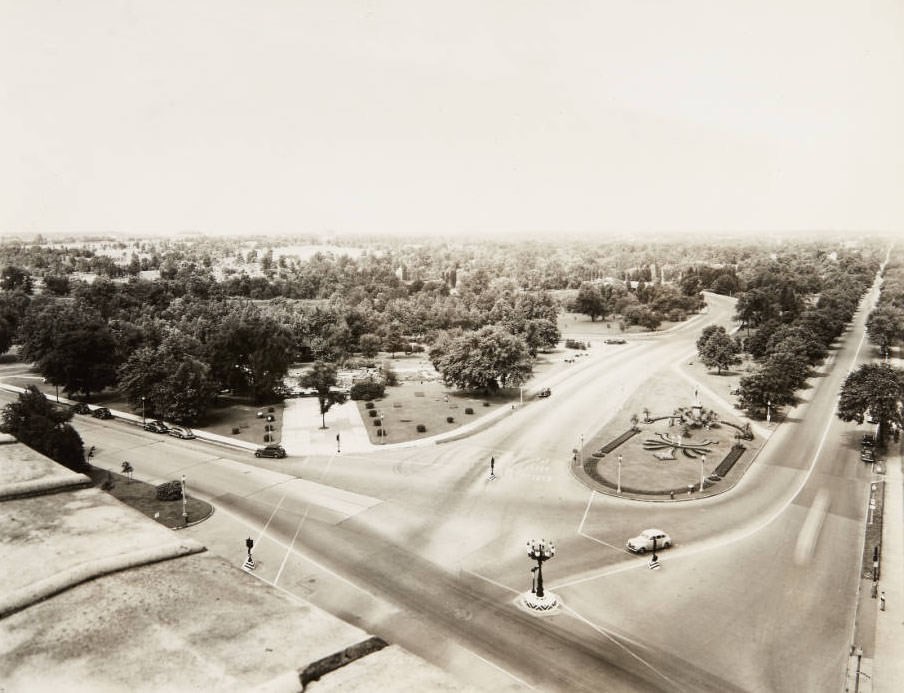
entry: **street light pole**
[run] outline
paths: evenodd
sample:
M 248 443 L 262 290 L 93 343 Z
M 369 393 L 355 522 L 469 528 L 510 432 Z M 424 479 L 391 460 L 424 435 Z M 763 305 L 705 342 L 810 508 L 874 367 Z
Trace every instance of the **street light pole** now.
M 583 447 L 584 449 L 584 435 L 580 433 L 580 446 L 579 444 L 580 463 L 583 464 L 584 460 Z
M 181 477 L 182 492 L 183 518 L 184 524 L 187 525 L 188 521 L 187 502 L 185 484 L 186 478 L 184 474 Z
M 706 455 L 701 455 L 700 481 L 700 492 L 704 491 L 704 467 L 706 459 Z
M 143 423 L 146 423 L 145 404 L 145 396 L 141 396 L 142 408 L 142 413 Z
M 767 424 L 771 422 L 771 400 L 767 400 L 767 418 L 766 416 Z
M 619 453 L 618 458 L 617 483 L 617 494 L 621 495 L 621 472 L 623 456 Z
M 536 596 L 540 599 L 544 599 L 544 593 L 542 573 L 542 566 L 543 562 L 552 558 L 555 554 L 555 547 L 552 542 L 548 542 L 544 539 L 532 540 L 527 542 L 529 559 L 536 560 L 538 564 L 536 568 L 537 573 L 536 586 Z

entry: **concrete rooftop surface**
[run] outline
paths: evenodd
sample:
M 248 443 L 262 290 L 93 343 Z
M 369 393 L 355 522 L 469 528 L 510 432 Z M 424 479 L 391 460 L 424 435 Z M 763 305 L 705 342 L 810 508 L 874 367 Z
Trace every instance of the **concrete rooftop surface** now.
M 206 552 L 204 547 L 158 524 L 91 485 L 87 477 L 69 471 L 7 436 L 0 439 L 0 549 L 4 558 L 0 579 L 0 687 L 4 693 L 46 691 L 270 691 L 465 691 L 470 689 L 438 668 L 335 617 L 309 603 L 270 586 L 232 564 Z

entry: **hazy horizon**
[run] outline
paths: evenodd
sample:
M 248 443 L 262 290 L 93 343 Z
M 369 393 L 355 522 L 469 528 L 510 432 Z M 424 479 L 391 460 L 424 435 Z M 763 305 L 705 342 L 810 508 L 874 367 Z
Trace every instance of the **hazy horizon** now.
M 103 0 L 67 5 L 42 0 L 20 3 L 0 0 L 0 141 L 5 155 L 0 168 L 0 235 L 61 234 L 176 235 L 361 235 L 606 238 L 754 234 L 779 236 L 900 233 L 904 216 L 904 92 L 904 6 L 890 1 L 869 4 L 834 1 L 660 3 L 465 1 L 453 5 L 412 1 L 261 2 L 250 5 L 235 0 L 143 3 Z

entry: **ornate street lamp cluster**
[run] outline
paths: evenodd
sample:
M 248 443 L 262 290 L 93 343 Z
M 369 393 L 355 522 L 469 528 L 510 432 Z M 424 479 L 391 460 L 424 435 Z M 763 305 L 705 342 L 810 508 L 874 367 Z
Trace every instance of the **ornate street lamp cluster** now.
M 554 542 L 541 538 L 529 540 L 527 544 L 527 554 L 530 559 L 537 562 L 536 566 L 531 569 L 533 579 L 531 592 L 523 594 L 520 599 L 520 604 L 525 608 L 537 612 L 551 612 L 558 608 L 559 604 L 557 596 L 551 592 L 544 590 L 542 570 L 543 563 L 555 556 L 556 550 Z

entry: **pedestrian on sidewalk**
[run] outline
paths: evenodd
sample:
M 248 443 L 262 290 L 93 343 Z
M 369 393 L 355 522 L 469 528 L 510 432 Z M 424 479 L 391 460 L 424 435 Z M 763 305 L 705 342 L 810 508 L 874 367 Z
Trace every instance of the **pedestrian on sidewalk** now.
M 880 595 L 880 610 L 884 612 L 886 609 L 886 600 L 885 593 L 883 590 Z

